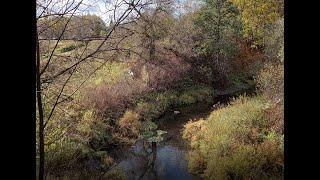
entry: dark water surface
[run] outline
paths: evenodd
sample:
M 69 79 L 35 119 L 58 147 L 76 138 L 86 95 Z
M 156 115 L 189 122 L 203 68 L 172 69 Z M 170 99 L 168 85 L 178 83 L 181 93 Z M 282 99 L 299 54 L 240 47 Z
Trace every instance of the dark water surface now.
M 236 94 L 231 94 L 227 93 L 226 95 L 222 94 L 216 97 L 213 105 L 211 104 L 198 103 L 184 107 L 168 110 L 161 118 L 157 120 L 158 127 L 159 129 L 167 132 L 164 136 L 164 141 L 158 143 L 156 147 L 152 148 L 146 142 L 140 141 L 136 142 L 133 146 L 125 150 L 119 158 L 119 163 L 116 168 L 119 169 L 124 173 L 127 180 L 198 180 L 202 178 L 190 173 L 188 169 L 187 153 L 189 147 L 186 141 L 182 137 L 183 126 L 189 121 L 207 117 L 212 111 L 220 106 L 225 106 L 231 100 L 229 99 L 238 95 Z M 178 111 L 181 113 L 175 116 L 174 111 Z
M 142 141 L 137 142 L 124 153 L 119 164 L 118 164 L 117 168 L 122 170 L 128 180 L 139 180 L 137 179 L 148 180 L 158 179 L 165 180 L 196 180 L 200 178 L 188 172 L 188 167 L 187 154 L 188 146 L 186 141 L 182 139 L 182 133 L 183 125 L 189 121 L 189 120 L 207 116 L 212 109 L 212 106 L 205 104 L 198 103 L 191 106 L 174 109 L 167 112 L 158 120 L 158 128 L 168 132 L 164 136 L 164 141 L 160 142 L 154 150 L 148 145 Z M 173 110 L 182 112 L 180 114 L 174 115 Z

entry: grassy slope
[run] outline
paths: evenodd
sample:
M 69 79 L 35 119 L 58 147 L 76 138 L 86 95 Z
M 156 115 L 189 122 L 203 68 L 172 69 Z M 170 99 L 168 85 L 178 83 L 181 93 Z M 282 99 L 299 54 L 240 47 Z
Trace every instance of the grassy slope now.
M 254 97 L 240 97 L 226 107 L 213 111 L 207 119 L 188 123 L 185 127 L 183 135 L 190 143 L 193 150 L 189 154 L 189 167 L 192 172 L 201 174 L 207 179 L 226 179 L 230 178 L 241 179 L 254 178 L 252 179 L 277 178 L 281 178 L 283 171 L 283 135 L 275 132 L 270 126 L 265 112 L 272 106 L 267 100 L 261 96 Z

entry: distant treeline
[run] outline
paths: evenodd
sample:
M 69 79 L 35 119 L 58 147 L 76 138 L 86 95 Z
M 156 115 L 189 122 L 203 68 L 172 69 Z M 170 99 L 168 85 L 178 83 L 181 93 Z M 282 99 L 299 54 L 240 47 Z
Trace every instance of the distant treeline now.
M 107 28 L 105 22 L 99 17 L 95 15 L 83 15 L 81 16 L 72 16 L 71 18 L 66 16 L 60 17 L 62 16 L 52 16 L 45 18 L 39 20 L 38 24 L 38 32 L 40 35 L 40 39 L 58 39 L 62 33 L 61 39 L 83 39 L 90 38 L 99 37 L 106 32 Z

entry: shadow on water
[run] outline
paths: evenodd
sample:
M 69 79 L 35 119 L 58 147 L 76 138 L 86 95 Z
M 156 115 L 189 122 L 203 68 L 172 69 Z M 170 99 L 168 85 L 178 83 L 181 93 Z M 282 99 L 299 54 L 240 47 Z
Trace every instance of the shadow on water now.
M 157 120 L 158 128 L 167 132 L 164 136 L 164 140 L 162 142 L 155 144 L 149 144 L 143 141 L 138 141 L 123 154 L 117 167 L 124 172 L 126 179 L 131 180 L 151 180 L 156 179 L 171 180 L 196 180 L 201 178 L 191 174 L 188 170 L 188 163 L 187 158 L 188 144 L 182 137 L 183 125 L 187 123 L 188 121 L 200 118 L 205 118 L 216 108 L 223 106 L 229 102 L 231 98 L 238 94 L 228 95 L 221 95 L 217 96 L 212 104 L 197 103 L 192 105 L 171 109 L 166 112 L 161 118 Z M 175 114 L 174 111 L 179 111 L 179 114 Z
M 181 112 L 179 115 L 174 115 L 173 111 L 169 111 L 162 116 L 158 121 L 158 127 L 162 130 L 167 131 L 162 142 L 150 144 L 141 140 L 134 144 L 128 151 L 128 152 L 120 162 L 117 168 L 121 169 L 124 173 L 127 180 L 136 180 L 140 179 L 144 180 L 163 179 L 168 180 L 172 179 L 177 180 L 186 180 L 199 179 L 199 178 L 189 173 L 188 168 L 188 163 L 186 157 L 188 145 L 181 137 L 181 132 L 185 123 L 190 119 L 194 119 L 199 117 L 203 117 L 209 114 L 211 106 L 207 104 L 200 107 L 200 104 L 195 104 L 194 107 L 189 107 L 191 106 L 174 109 Z M 194 113 L 190 113 L 192 108 Z M 199 108 L 198 110 L 194 110 L 194 108 Z

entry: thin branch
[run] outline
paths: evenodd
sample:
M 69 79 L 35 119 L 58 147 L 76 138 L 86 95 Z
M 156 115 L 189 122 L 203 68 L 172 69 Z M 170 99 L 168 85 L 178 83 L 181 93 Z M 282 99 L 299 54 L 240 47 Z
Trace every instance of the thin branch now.
M 73 16 L 77 8 L 79 7 L 83 0 L 81 0 L 78 4 L 76 9 L 75 10 L 69 18 L 66 24 L 65 25 L 63 30 L 59 37 L 57 42 L 56 43 L 54 48 L 51 53 L 49 58 L 48 61 L 45 66 L 40 73 L 40 77 L 43 74 L 48 67 L 52 58 L 52 56 L 58 45 L 67 27 L 67 26 L 71 20 L 71 19 Z
M 55 109 L 58 104 L 58 102 L 63 91 L 67 83 L 68 83 L 72 76 L 75 71 L 75 68 L 70 74 L 69 76 L 63 85 L 58 96 L 57 96 L 54 106 L 53 104 L 53 108 L 51 110 L 46 122 L 45 123 L 43 127 L 44 129 L 52 116 Z
M 76 63 L 67 68 L 52 76 L 51 78 L 43 80 L 43 82 L 54 79 L 68 71 L 72 68 L 76 66 L 87 59 L 91 57 L 97 53 L 98 53 L 100 49 L 103 45 L 109 38 L 114 31 L 117 26 L 129 16 L 129 15 L 132 11 L 132 9 L 127 9 L 122 15 L 117 22 L 106 36 L 105 38 L 96 49 L 96 50 L 80 60 Z M 138 4 L 140 0 L 137 2 Z

